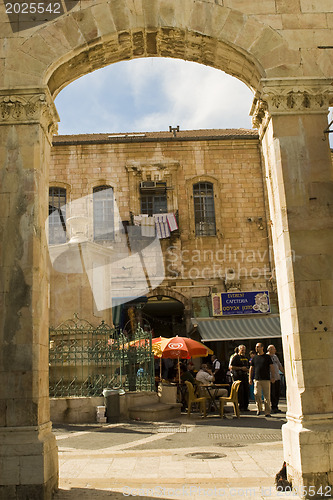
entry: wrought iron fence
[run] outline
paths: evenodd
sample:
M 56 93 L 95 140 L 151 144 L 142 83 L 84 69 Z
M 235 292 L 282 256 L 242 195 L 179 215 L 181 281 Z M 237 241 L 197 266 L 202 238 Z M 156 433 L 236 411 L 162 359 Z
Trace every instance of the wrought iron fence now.
M 68 320 L 55 328 L 50 328 L 49 335 L 50 348 L 49 353 L 50 397 L 81 396 L 101 396 L 104 388 L 122 389 L 126 391 L 150 391 L 154 389 L 154 360 L 152 351 L 151 333 L 144 330 L 139 326 L 136 330 L 131 343 L 124 333 L 107 325 L 104 321 L 96 328 L 87 321 L 80 319 L 76 313 L 73 319 Z

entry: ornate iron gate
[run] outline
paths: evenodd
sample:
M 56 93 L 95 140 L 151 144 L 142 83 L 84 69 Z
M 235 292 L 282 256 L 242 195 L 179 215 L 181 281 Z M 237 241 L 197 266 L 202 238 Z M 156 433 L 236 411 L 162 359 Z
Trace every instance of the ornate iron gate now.
M 99 326 L 95 327 L 85 320 L 80 319 L 76 313 L 73 319 L 68 320 L 55 328 L 50 328 L 49 370 L 50 374 L 50 397 L 81 396 L 101 396 L 104 388 L 115 388 L 127 391 L 150 391 L 154 389 L 154 360 L 151 345 L 151 333 L 143 330 L 139 325 L 131 342 L 122 332 L 109 326 L 103 320 Z

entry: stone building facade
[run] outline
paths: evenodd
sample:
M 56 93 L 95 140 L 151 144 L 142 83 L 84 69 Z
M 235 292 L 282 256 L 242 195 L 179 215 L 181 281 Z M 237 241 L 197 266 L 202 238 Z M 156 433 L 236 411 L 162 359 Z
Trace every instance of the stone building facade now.
M 135 269 L 119 257 L 124 226 L 129 232 L 141 214 L 168 213 L 175 217 L 176 223 L 170 232 L 159 239 L 164 260 L 157 285 L 143 293 L 149 299 L 142 312 L 159 335 L 189 334 L 193 330 L 191 316 L 212 316 L 211 294 L 229 291 L 243 291 L 270 290 L 272 311 L 277 312 L 273 257 L 260 147 L 257 131 L 238 129 L 226 130 L 171 131 L 151 133 L 74 135 L 54 137 L 50 167 L 50 213 L 55 209 L 54 205 L 66 202 L 66 235 L 50 243 L 51 263 L 54 247 L 62 252 L 76 236 L 70 222 L 77 217 L 82 217 L 81 240 L 95 245 L 95 251 L 112 252 L 114 261 L 122 263 L 113 267 L 110 276 L 107 265 L 103 267 L 107 276 L 100 279 L 98 287 L 105 286 L 110 299 L 100 309 L 94 298 L 94 292 L 86 275 L 69 270 L 69 274 L 51 264 L 50 311 L 50 323 L 55 326 L 76 313 L 94 323 L 101 319 L 115 323 L 116 303 L 120 295 L 134 297 L 132 292 L 119 294 L 119 281 L 127 280 L 130 286 L 135 279 Z M 113 196 L 109 209 L 110 217 L 105 213 L 102 217 L 108 225 L 106 237 L 96 234 L 98 199 L 108 187 Z M 54 228 L 50 219 L 50 238 Z M 168 326 L 174 315 L 174 325 Z M 61 191 L 63 198 L 55 198 Z

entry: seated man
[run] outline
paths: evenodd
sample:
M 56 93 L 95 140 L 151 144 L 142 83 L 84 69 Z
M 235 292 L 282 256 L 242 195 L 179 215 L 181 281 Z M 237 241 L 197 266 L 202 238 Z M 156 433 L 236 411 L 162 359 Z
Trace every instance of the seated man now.
M 192 374 L 187 368 L 184 364 L 180 364 L 180 372 L 181 376 L 180 377 L 182 382 L 188 381 L 191 382 L 195 389 L 195 387 L 196 381 Z
M 204 363 L 204 364 L 201 365 L 201 369 L 198 372 L 196 376 L 196 380 L 201 384 L 205 385 L 209 385 L 214 384 L 215 379 L 211 369 L 208 368 L 208 365 Z M 220 397 L 229 395 L 227 390 L 223 388 L 219 388 L 215 393 L 215 397 Z
M 180 364 L 180 377 L 182 385 L 178 387 L 178 392 L 180 400 L 182 404 L 182 411 L 185 411 L 187 407 L 187 389 L 185 383 L 185 381 L 189 381 L 193 386 L 195 392 L 196 388 L 196 381 L 192 374 L 188 371 L 187 367 L 183 364 Z M 178 382 L 178 376 L 176 378 Z

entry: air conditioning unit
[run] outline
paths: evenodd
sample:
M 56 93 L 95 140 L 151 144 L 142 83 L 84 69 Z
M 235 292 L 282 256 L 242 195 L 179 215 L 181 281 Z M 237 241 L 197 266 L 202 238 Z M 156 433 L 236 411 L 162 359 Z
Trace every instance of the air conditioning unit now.
M 144 181 L 140 182 L 140 191 L 143 192 L 151 191 L 158 192 L 165 192 L 166 190 L 166 182 L 160 181 Z

